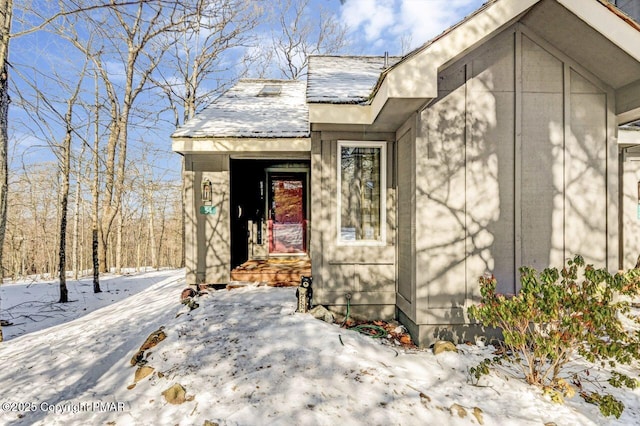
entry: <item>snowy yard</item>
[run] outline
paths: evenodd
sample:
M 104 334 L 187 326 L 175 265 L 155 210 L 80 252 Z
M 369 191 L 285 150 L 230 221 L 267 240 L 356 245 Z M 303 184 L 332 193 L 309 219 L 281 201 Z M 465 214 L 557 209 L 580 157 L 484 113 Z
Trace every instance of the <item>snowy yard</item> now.
M 178 300 L 184 286 L 183 271 L 162 271 L 102 280 L 104 293 L 93 295 L 90 281 L 70 282 L 70 298 L 76 301 L 64 306 L 48 303 L 57 300 L 57 283 L 7 284 L 0 286 L 2 305 L 1 317 L 17 325 L 2 328 L 7 340 L 0 345 L 0 382 L 2 386 L 0 424 L 15 425 L 46 424 L 179 425 L 203 425 L 207 421 L 224 425 L 428 425 L 546 425 L 640 425 L 640 391 L 610 389 L 604 373 L 595 366 L 577 362 L 576 370 L 590 369 L 591 387 L 605 386 L 627 406 L 620 419 L 603 417 L 596 406 L 585 403 L 578 395 L 561 406 L 546 400 L 541 391 L 498 373 L 484 378 L 475 386 L 469 378 L 468 369 L 492 354 L 492 347 L 458 345 L 459 353 L 432 354 L 431 350 L 407 350 L 295 313 L 295 289 L 258 287 L 213 291 L 197 300 L 201 307 L 191 311 Z M 129 362 L 149 334 L 162 327 L 167 337 L 147 353 L 147 363 L 154 373 L 133 385 L 136 368 Z M 169 404 L 161 393 L 178 382 L 186 389 L 186 401 L 178 405 Z M 638 371 L 629 371 L 636 378 Z

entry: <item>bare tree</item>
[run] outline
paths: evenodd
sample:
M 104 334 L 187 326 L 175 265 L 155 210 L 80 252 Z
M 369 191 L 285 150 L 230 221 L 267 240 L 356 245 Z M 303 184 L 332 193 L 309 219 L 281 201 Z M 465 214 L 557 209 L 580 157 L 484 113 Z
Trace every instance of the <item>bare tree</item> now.
M 104 8 L 113 8 L 138 3 L 145 3 L 149 0 L 139 0 L 119 2 L 115 0 L 111 0 L 107 3 L 94 3 L 83 7 L 75 5 L 67 10 L 63 10 L 51 16 L 41 20 L 41 22 L 18 34 L 11 34 L 11 26 L 14 9 L 13 0 L 0 0 L 0 279 L 4 276 L 3 263 L 3 251 L 7 220 L 8 172 L 8 108 L 10 100 L 8 92 L 9 86 L 9 65 L 8 61 L 10 42 L 12 38 L 37 31 L 42 29 L 59 18 L 85 10 L 92 10 Z
M 128 129 L 134 103 L 136 99 L 146 86 L 151 73 L 156 69 L 164 53 L 157 39 L 181 25 L 183 19 L 177 13 L 179 3 L 158 1 L 151 3 L 139 3 L 135 6 L 108 9 L 106 14 L 96 17 L 85 13 L 74 15 L 75 21 L 73 27 L 81 25 L 97 35 L 106 43 L 98 49 L 93 49 L 85 44 L 79 35 L 79 30 L 70 34 L 68 22 L 58 27 L 58 34 L 68 39 L 84 55 L 91 58 L 105 88 L 110 111 L 104 175 L 105 182 L 99 233 L 100 247 L 99 254 L 101 271 L 108 271 L 107 251 L 114 222 L 118 214 L 124 189 L 124 183 L 127 160 Z M 115 76 L 106 68 L 109 60 L 116 60 L 122 64 L 123 76 Z M 124 81 L 120 87 L 118 80 L 123 77 Z
M 3 260 L 3 248 L 6 229 L 7 195 L 8 197 L 8 108 L 9 104 L 8 85 L 8 68 L 7 61 L 9 49 L 9 38 L 11 27 L 13 4 L 13 0 L 0 0 L 0 280 L 4 277 Z M 0 325 L 0 343 L 2 340 L 2 330 Z
M 33 122 L 54 153 L 58 160 L 58 180 L 60 189 L 58 201 L 59 207 L 56 213 L 58 222 L 58 232 L 57 236 L 58 248 L 58 265 L 60 296 L 59 303 L 68 303 L 68 293 L 66 283 L 66 258 L 68 207 L 70 188 L 72 148 L 72 140 L 77 127 L 73 124 L 74 108 L 79 97 L 88 62 L 88 58 L 76 79 L 75 87 L 69 87 L 63 78 L 55 72 L 45 77 L 59 88 L 71 92 L 66 100 L 59 102 L 52 97 L 47 97 L 43 89 L 39 87 L 37 77 L 31 81 L 22 76 L 24 81 L 30 86 L 32 96 L 31 100 L 18 91 L 20 105 L 33 112 Z M 54 125 L 57 121 L 64 130 L 61 143 L 58 143 Z M 59 104 L 64 104 L 64 111 L 60 110 Z M 49 262 L 53 267 L 53 262 Z
M 82 175 L 83 158 L 86 146 L 83 143 L 81 151 L 76 162 L 76 168 L 75 173 L 76 177 L 75 188 L 75 194 L 73 198 L 74 205 L 73 212 L 72 250 L 72 261 L 73 279 L 77 280 L 79 277 L 79 271 L 80 267 L 79 262 L 80 253 L 79 246 L 80 220 L 81 180 L 80 176 Z
M 92 247 L 91 253 L 92 255 L 93 285 L 94 293 L 100 293 L 101 291 L 99 280 L 99 256 L 98 252 L 99 248 L 99 165 L 100 167 L 99 156 L 100 124 L 100 102 L 97 72 L 94 79 L 95 83 L 94 135 L 93 152 L 93 174 L 91 196 L 92 194 L 92 219 L 91 223 Z
M 174 115 L 175 125 L 178 126 L 193 117 L 200 107 L 209 103 L 216 96 L 227 88 L 234 78 L 228 76 L 238 65 L 231 53 L 236 49 L 248 46 L 253 39 L 251 32 L 258 24 L 263 11 L 259 3 L 251 0 L 196 0 L 191 3 L 185 2 L 179 7 L 184 19 L 177 32 L 167 33 L 167 56 L 162 68 L 157 70 L 157 76 L 151 77 L 158 88 L 165 94 Z M 185 226 L 184 201 L 184 188 L 182 188 L 183 197 L 182 218 L 182 252 L 180 267 L 184 267 Z M 184 159 L 180 171 L 184 176 Z
M 321 10 L 319 14 L 309 15 L 309 0 L 285 0 L 277 14 L 278 28 L 280 32 L 274 34 L 272 45 L 276 66 L 284 77 L 290 79 L 299 79 L 306 76 L 309 56 L 316 54 L 333 54 L 338 53 L 346 47 L 346 26 L 340 23 L 335 15 L 325 10 Z
M 195 0 L 194 2 L 181 4 L 180 9 L 183 19 L 176 32 L 167 33 L 165 38 L 167 55 L 162 67 L 153 79 L 156 84 L 165 94 L 174 113 L 177 125 L 193 117 L 197 109 L 208 103 L 222 91 L 228 87 L 238 63 L 237 55 L 230 55 L 234 50 L 248 46 L 253 39 L 251 32 L 258 24 L 262 11 L 258 2 L 250 0 Z
M 59 302 L 64 303 L 68 302 L 68 292 L 66 284 L 66 245 L 67 241 L 66 237 L 68 209 L 68 202 L 70 187 L 71 157 L 71 145 L 73 133 L 73 109 L 79 94 L 82 83 L 86 70 L 86 63 L 83 69 L 74 92 L 68 100 L 66 112 L 64 118 L 65 132 L 61 155 L 62 159 L 61 172 L 62 183 L 60 205 L 59 245 L 59 276 L 60 298 Z

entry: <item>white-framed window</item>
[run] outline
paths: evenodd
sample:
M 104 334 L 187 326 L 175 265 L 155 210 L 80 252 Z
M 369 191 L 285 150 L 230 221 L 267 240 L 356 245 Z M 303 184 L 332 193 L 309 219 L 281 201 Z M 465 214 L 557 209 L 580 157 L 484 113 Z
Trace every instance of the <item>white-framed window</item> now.
M 386 245 L 386 142 L 352 141 L 338 141 L 337 170 L 337 227 L 338 243 L 342 245 Z

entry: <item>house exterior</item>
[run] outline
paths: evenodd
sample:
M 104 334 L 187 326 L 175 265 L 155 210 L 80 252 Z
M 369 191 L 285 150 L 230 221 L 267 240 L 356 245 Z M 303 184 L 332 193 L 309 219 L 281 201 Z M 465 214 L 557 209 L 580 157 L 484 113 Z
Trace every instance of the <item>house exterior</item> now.
M 621 168 L 622 199 L 620 205 L 620 211 L 622 227 L 621 244 L 622 267 L 627 268 L 634 267 L 640 258 L 640 122 L 620 127 L 618 133 L 618 145 L 620 150 Z
M 560 264 L 578 252 L 588 261 L 616 272 L 638 256 L 635 240 L 623 236 L 632 234 L 637 223 L 623 214 L 623 207 L 639 195 L 630 193 L 632 173 L 626 171 L 622 147 L 618 146 L 618 125 L 640 119 L 640 26 L 607 2 L 596 0 L 494 0 L 439 36 L 402 58 L 318 56 L 311 58 L 307 82 L 243 81 L 172 135 L 174 150 L 184 155 L 187 208 L 187 281 L 191 283 L 228 283 L 231 267 L 247 259 L 280 256 L 309 256 L 312 262 L 314 302 L 343 310 L 349 302 L 352 314 L 381 318 L 399 318 L 420 345 L 439 338 L 470 339 L 478 331 L 466 316 L 466 308 L 478 298 L 478 276 L 489 273 L 496 275 L 501 292 L 512 293 L 518 291 L 518 268 L 524 264 L 539 268 Z

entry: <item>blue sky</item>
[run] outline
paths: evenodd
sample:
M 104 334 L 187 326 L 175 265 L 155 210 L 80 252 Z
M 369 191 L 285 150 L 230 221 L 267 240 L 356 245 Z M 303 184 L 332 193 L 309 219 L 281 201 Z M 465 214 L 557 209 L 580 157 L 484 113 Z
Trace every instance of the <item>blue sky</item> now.
M 354 53 L 379 55 L 387 51 L 394 55 L 400 54 L 403 41 L 405 45 L 414 48 L 426 42 L 477 9 L 483 4 L 485 0 L 346 0 L 343 5 L 339 0 L 325 0 L 325 3 L 331 2 L 338 6 L 337 11 L 339 18 L 349 29 L 349 38 L 354 48 Z
M 386 51 L 393 55 L 399 55 L 426 42 L 480 7 L 485 0 L 310 0 L 308 14 L 316 17 L 321 9 L 332 11 L 337 20 L 348 28 L 346 54 L 365 55 L 383 55 Z M 82 66 L 81 60 L 75 61 L 68 44 L 51 38 L 44 31 L 12 40 L 10 61 L 18 68 L 12 73 L 15 84 L 26 90 L 18 75 L 22 73 L 29 78 L 41 73 L 39 80 L 52 99 L 66 97 L 65 92 L 56 93 L 56 86 L 46 82 L 47 76 L 57 72 L 63 73 L 67 70 L 77 70 Z M 170 151 L 170 135 L 174 129 L 171 114 L 163 114 L 163 121 L 143 130 L 135 125 L 131 127 L 131 159 L 150 154 L 146 141 L 153 140 L 158 150 L 155 154 L 166 158 L 158 162 L 159 172 L 175 178 L 179 171 L 179 158 Z M 51 150 L 36 132 L 38 126 L 25 125 L 28 120 L 14 105 L 10 113 L 12 168 L 17 168 L 22 164 L 54 160 Z M 16 8 L 28 2 L 17 1 Z M 144 125 L 145 118 L 139 118 L 140 124 Z M 140 102 L 154 102 L 151 98 Z M 18 30 L 18 25 L 14 24 L 14 29 Z M 87 82 L 91 88 L 93 83 Z

